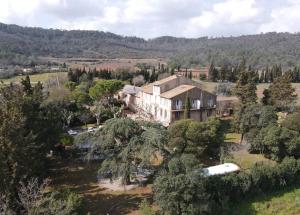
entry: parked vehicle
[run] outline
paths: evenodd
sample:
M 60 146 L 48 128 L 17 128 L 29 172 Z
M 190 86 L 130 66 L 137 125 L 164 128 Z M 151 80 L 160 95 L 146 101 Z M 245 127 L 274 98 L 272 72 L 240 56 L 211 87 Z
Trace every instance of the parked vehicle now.
M 94 132 L 95 130 L 95 128 L 93 127 L 88 127 L 88 130 L 86 131 L 90 132 Z
M 78 132 L 71 129 L 70 130 L 69 129 L 67 133 L 70 135 L 77 135 L 78 133 Z

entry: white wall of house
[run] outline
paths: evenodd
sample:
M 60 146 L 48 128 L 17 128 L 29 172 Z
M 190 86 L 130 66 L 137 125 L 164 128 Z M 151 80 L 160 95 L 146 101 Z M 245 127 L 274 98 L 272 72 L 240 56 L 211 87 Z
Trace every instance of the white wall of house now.
M 141 108 L 146 111 L 150 113 L 154 118 L 156 120 L 164 124 L 169 124 L 171 121 L 171 110 L 172 104 L 170 99 L 163 98 L 158 95 L 150 94 L 143 92 L 142 92 L 138 103 Z

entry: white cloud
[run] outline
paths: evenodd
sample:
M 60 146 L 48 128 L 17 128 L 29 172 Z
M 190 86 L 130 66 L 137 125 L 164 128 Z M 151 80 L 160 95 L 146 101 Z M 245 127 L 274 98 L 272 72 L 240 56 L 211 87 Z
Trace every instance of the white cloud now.
M 290 0 L 290 5 L 286 7 L 278 8 L 272 10 L 271 15 L 272 19 L 268 22 L 261 25 L 258 30 L 260 32 L 269 32 L 273 31 L 286 32 L 299 32 L 300 30 L 300 21 L 299 23 L 300 17 L 300 12 L 299 14 L 300 8 L 300 2 L 295 0 Z
M 288 31 L 293 32 L 300 31 L 300 12 L 300 0 L 208 0 L 95 0 L 0 0 L 0 22 L 39 27 L 67 29 L 103 30 L 125 35 L 132 35 L 150 38 L 165 35 L 194 37 L 207 36 L 223 36 L 247 34 L 251 34 L 270 31 Z

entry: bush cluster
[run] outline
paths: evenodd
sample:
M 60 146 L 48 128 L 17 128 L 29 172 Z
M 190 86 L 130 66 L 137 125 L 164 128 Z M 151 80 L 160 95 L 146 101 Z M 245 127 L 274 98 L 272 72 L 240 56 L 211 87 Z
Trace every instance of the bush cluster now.
M 228 213 L 232 203 L 238 201 L 268 192 L 278 190 L 288 186 L 293 186 L 300 183 L 300 160 L 296 160 L 295 158 L 285 158 L 280 164 L 274 165 L 269 165 L 261 163 L 256 164 L 248 170 L 237 173 L 224 176 L 203 177 L 198 171 L 190 171 L 190 173 L 175 174 L 169 173 L 167 175 L 159 176 L 154 183 L 154 198 L 156 202 L 160 207 L 162 211 L 172 214 L 224 214 Z

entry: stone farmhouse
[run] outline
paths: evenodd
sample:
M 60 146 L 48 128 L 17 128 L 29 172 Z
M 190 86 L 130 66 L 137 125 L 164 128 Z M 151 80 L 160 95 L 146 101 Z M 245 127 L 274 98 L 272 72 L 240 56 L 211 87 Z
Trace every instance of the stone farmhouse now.
M 198 121 L 203 121 L 211 116 L 215 116 L 216 112 L 216 95 L 210 93 L 201 89 L 201 85 L 198 83 L 186 78 L 181 75 L 174 75 L 137 89 L 133 85 L 130 91 L 128 85 L 123 92 L 123 98 L 129 108 L 136 112 L 143 112 L 145 116 L 161 123 L 166 126 L 177 120 L 183 119 L 184 117 L 185 102 L 187 97 L 190 99 L 191 108 L 190 109 L 190 118 Z

